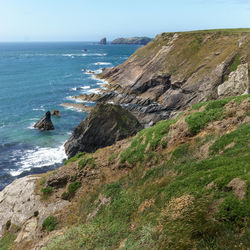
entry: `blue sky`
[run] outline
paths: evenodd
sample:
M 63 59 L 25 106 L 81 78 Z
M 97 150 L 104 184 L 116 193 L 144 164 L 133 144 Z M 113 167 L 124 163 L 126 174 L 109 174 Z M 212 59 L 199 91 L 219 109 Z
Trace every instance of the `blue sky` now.
M 107 37 L 109 41 L 117 37 L 142 36 L 148 36 L 153 37 L 160 32 L 195 30 L 202 29 L 250 27 L 250 0 L 145 0 L 127 0 L 123 1 L 117 0 L 0 0 L 0 41 L 96 41 L 103 37 Z

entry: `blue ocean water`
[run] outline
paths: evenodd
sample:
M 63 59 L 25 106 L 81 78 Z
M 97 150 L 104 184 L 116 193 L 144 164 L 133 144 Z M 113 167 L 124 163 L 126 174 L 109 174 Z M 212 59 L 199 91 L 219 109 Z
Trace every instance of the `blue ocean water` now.
M 93 43 L 87 43 L 75 42 L 73 43 L 0 43 L 0 190 L 15 179 L 26 175 L 45 172 L 49 170 L 54 169 L 61 165 L 66 156 L 64 150 L 63 144 L 70 136 L 75 126 L 87 116 L 85 114 L 76 110 L 65 108 L 59 105 L 64 102 L 75 102 L 69 97 L 83 93 L 91 93 L 95 92 L 102 82 L 86 72 L 85 69 L 97 72 L 102 68 L 115 66 L 125 61 L 139 46 L 133 45 L 100 45 Z M 32 127 L 49 109 L 51 111 L 57 108 L 62 114 L 61 118 L 51 117 L 55 127 L 55 131 L 38 131 Z

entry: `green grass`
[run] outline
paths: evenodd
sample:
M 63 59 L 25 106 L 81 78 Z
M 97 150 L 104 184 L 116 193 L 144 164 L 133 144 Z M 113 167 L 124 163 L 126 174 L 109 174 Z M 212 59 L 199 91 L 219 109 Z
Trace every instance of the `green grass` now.
M 54 238 L 46 249 L 118 249 L 120 245 L 122 249 L 245 249 L 249 246 L 250 222 L 250 177 L 249 173 L 250 151 L 249 145 L 250 137 L 250 124 L 243 124 L 233 131 L 219 137 L 215 134 L 208 134 L 206 137 L 188 141 L 171 152 L 163 154 L 160 147 L 162 142 L 166 137 L 172 120 L 166 123 L 162 122 L 151 128 L 141 131 L 135 138 L 128 149 L 120 155 L 125 158 L 125 162 L 134 164 L 134 168 L 117 182 L 101 185 L 93 193 L 89 192 L 87 196 L 83 196 L 79 210 L 79 224 L 67 230 L 66 234 Z M 226 187 L 234 178 L 239 178 L 246 183 L 247 188 L 244 200 L 238 200 L 233 191 Z M 231 99 L 227 99 L 205 103 L 207 112 L 219 110 L 223 113 L 223 108 Z M 111 201 L 105 206 L 101 206 L 93 219 L 85 223 L 87 215 L 96 210 L 100 203 L 99 199 L 100 193 Z M 209 154 L 207 158 L 200 160 L 194 155 L 200 152 L 200 148 L 206 143 L 210 143 Z M 156 156 L 161 159 L 161 164 L 154 164 Z M 236 97 L 235 102 L 241 102 L 245 97 Z M 208 190 L 207 186 L 214 181 L 214 186 Z M 152 153 L 153 157 L 147 157 Z M 145 163 L 149 163 L 147 167 Z
M 68 192 L 72 195 L 74 195 L 78 188 L 79 189 L 81 186 L 81 182 L 74 182 L 70 184 L 69 184 L 68 188 Z
M 69 163 L 74 162 L 83 157 L 83 156 L 87 153 L 83 152 L 81 153 L 80 153 L 69 159 L 64 162 L 64 165 L 67 165 Z
M 16 239 L 16 235 L 12 233 L 8 233 L 0 239 L 0 249 L 3 250 L 11 250 L 13 248 L 14 244 L 14 240 Z
M 201 112 L 196 112 L 186 117 L 186 119 L 185 119 L 189 126 L 190 132 L 194 135 L 200 132 L 200 130 L 204 128 L 207 124 L 214 121 L 221 120 L 224 118 L 224 106 L 232 100 L 235 100 L 237 104 L 238 103 L 241 102 L 247 98 L 249 98 L 250 94 L 246 95 L 245 95 L 237 97 L 231 97 L 220 100 L 215 100 L 204 103 L 195 104 L 191 109 L 192 110 L 197 110 L 203 106 L 206 106 L 205 110 Z
M 53 188 L 49 186 L 48 187 L 42 188 L 41 191 L 43 195 L 44 198 L 48 198 L 53 192 Z
M 85 157 L 79 161 L 78 166 L 79 170 L 81 170 L 87 165 L 88 165 L 92 168 L 95 168 L 96 165 L 95 160 L 93 157 L 86 155 L 85 156 Z
M 145 129 L 139 132 L 139 133 L 131 143 L 130 147 L 123 152 L 120 156 L 120 160 L 122 164 L 126 162 L 130 164 L 135 164 L 142 161 L 149 159 L 153 156 L 153 152 L 157 147 L 161 145 L 165 146 L 169 129 L 172 124 L 176 123 L 177 119 L 170 119 L 172 120 L 158 122 L 155 126 Z M 147 148 L 147 152 L 145 152 L 146 150 Z
M 64 191 L 61 196 L 61 198 L 65 200 L 69 200 L 73 198 L 76 192 L 81 186 L 81 182 L 76 181 L 70 184 L 69 185 L 67 191 Z
M 50 216 L 48 217 L 44 220 L 42 224 L 42 228 L 46 230 L 47 232 L 51 232 L 51 231 L 55 230 L 56 226 L 58 223 L 57 218 L 53 216 Z

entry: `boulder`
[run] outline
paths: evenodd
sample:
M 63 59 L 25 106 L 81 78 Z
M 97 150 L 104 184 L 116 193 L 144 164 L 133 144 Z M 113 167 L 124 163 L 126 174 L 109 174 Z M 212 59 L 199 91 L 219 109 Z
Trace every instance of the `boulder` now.
M 53 116 L 61 117 L 61 114 L 59 110 L 53 110 L 51 114 Z
M 99 43 L 105 45 L 107 44 L 107 39 L 106 38 L 102 38 Z
M 64 145 L 66 153 L 68 157 L 72 157 L 77 154 L 81 152 L 93 152 L 99 148 L 100 148 L 114 144 L 117 141 L 133 135 L 143 128 L 135 116 L 125 109 L 118 105 L 106 104 L 100 103 L 92 110 L 88 117 L 79 124 L 74 130 L 72 135 L 69 139 Z
M 248 68 L 248 63 L 244 63 L 246 64 L 241 64 L 238 66 L 236 71 L 231 72 L 229 76 L 227 81 L 226 81 L 222 84 L 218 86 L 218 95 L 221 97 L 232 96 L 244 94 L 248 94 L 249 92 L 249 87 Z
M 41 118 L 41 120 L 37 122 L 34 126 L 34 128 L 36 128 L 40 130 L 54 130 L 54 128 L 53 124 L 51 120 L 51 115 L 50 111 L 47 111 L 45 115 Z

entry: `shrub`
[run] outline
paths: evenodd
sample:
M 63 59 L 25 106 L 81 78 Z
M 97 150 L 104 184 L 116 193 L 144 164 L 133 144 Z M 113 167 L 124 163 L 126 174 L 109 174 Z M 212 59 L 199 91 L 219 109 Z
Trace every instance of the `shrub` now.
M 81 152 L 83 153 L 80 153 L 69 159 L 64 162 L 64 165 L 68 164 L 68 163 L 77 161 L 79 159 L 86 154 L 84 153 L 86 152 Z
M 217 213 L 217 218 L 221 221 L 223 221 L 237 224 L 238 226 L 243 225 L 244 217 L 246 217 L 250 216 L 249 207 L 245 204 L 234 197 L 227 197 L 219 207 L 220 210 L 218 214 Z
M 46 198 L 50 195 L 52 194 L 53 190 L 53 188 L 49 186 L 45 188 L 42 188 L 41 191 L 42 192 L 44 197 Z
M 61 196 L 62 199 L 67 200 L 71 197 L 68 196 L 70 196 L 68 192 L 64 191 Z
M 81 182 L 74 182 L 70 184 L 69 183 L 68 190 L 68 191 L 70 195 L 74 195 L 77 189 L 79 189 L 81 186 Z
M 50 216 L 48 217 L 44 220 L 42 224 L 42 228 L 44 229 L 48 232 L 49 232 L 53 231 L 58 223 L 57 218 L 53 216 Z
M 87 164 L 92 168 L 94 168 L 96 164 L 95 163 L 95 159 L 93 157 L 89 157 L 89 159 L 86 155 L 86 157 L 80 160 L 78 164 L 79 170 L 82 170 Z

